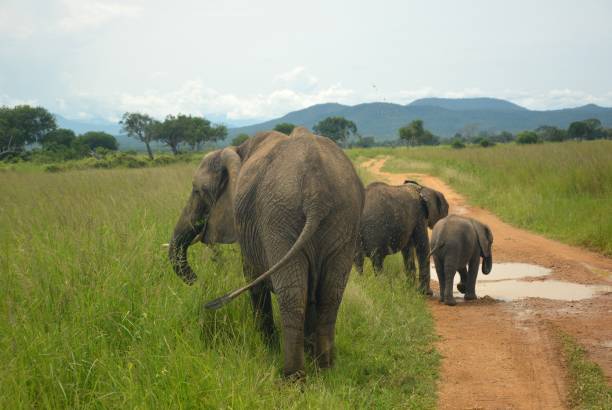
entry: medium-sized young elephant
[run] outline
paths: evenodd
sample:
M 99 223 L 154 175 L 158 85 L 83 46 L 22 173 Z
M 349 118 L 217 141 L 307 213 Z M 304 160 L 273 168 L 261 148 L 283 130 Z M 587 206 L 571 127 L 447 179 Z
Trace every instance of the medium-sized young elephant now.
M 433 229 L 434 225 L 441 219 L 448 215 L 449 205 L 444 195 L 440 192 L 425 186 L 424 186 L 413 180 L 405 180 L 403 184 L 414 186 L 431 206 L 428 209 L 428 213 L 427 224 L 429 229 Z M 417 273 L 417 257 L 414 244 L 410 243 L 408 245 L 408 259 L 405 264 L 407 273 L 415 277 Z
M 456 304 L 453 294 L 453 282 L 456 271 L 460 274 L 461 281 L 457 285 L 457 289 L 464 294 L 464 300 L 476 300 L 475 286 L 481 257 L 483 258 L 482 269 L 482 274 L 489 274 L 492 268 L 492 252 L 493 234 L 488 226 L 471 218 L 454 215 L 450 215 L 440 220 L 434 227 L 431 240 L 431 248 L 440 288 L 440 301 L 451 306 Z
M 359 234 L 359 241 L 355 258 L 355 264 L 359 272 L 363 271 L 364 258 L 369 257 L 372 262 L 375 272 L 382 271 L 385 256 L 401 251 L 407 271 L 412 258 L 411 245 L 415 247 L 419 266 L 424 268 L 419 270 L 419 288 L 423 293 L 432 294 L 429 285 L 430 277 L 429 256 L 429 240 L 427 230 L 427 222 L 431 215 L 437 215 L 441 212 L 438 202 L 428 200 L 422 191 L 423 187 L 413 184 L 406 184 L 398 186 L 392 186 L 382 182 L 374 182 L 367 186 L 364 210 L 362 216 Z M 443 212 L 448 212 L 448 206 Z

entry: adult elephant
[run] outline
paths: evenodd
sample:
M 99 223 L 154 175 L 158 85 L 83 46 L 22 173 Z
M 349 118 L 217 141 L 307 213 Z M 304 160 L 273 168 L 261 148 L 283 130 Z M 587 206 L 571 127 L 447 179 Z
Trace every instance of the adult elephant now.
M 459 272 L 461 280 L 457 288 L 464 296 L 465 300 L 476 300 L 475 286 L 481 257 L 483 258 L 482 269 L 483 274 L 489 274 L 492 269 L 492 252 L 493 234 L 488 226 L 474 219 L 455 215 L 450 215 L 439 222 L 434 228 L 432 233 L 431 250 L 440 286 L 440 301 L 451 306 L 457 304 L 453 295 L 453 282 L 455 273 Z
M 419 266 L 419 288 L 423 293 L 431 295 L 432 291 L 429 286 L 430 276 L 430 269 L 428 261 L 429 243 L 427 228 L 428 220 L 436 218 L 442 212 L 448 212 L 448 204 L 443 210 L 436 200 L 429 200 L 423 191 L 423 187 L 410 183 L 397 186 L 392 186 L 382 182 L 373 182 L 366 189 L 366 198 L 360 227 L 358 247 L 355 259 L 355 264 L 359 272 L 363 271 L 364 258 L 369 257 L 372 262 L 375 272 L 382 271 L 385 256 L 401 251 L 403 257 L 406 270 L 409 271 L 412 260 L 411 247 L 415 248 Z
M 187 247 L 199 237 L 206 243 L 224 243 L 239 242 L 243 258 L 243 270 L 249 284 L 207 304 L 207 308 L 218 308 L 248 289 L 257 321 L 266 338 L 271 339 L 274 333 L 271 291 L 277 294 L 283 333 L 284 372 L 285 377 L 301 377 L 304 373 L 304 345 L 312 349 L 320 367 L 325 368 L 333 365 L 334 336 L 337 313 L 350 271 L 364 199 L 364 189 L 350 161 L 339 147 L 329 139 L 313 135 L 303 128 L 296 128 L 289 137 L 279 132 L 260 133 L 237 147 L 230 147 L 206 154 L 193 177 L 193 190 L 176 226 L 169 247 L 169 258 L 176 273 L 189 285 L 197 278 L 187 262 Z
M 404 185 L 411 185 L 420 192 L 422 197 L 430 204 L 428 211 L 427 224 L 429 229 L 433 229 L 434 225 L 441 219 L 448 215 L 449 205 L 444 195 L 440 192 L 428 187 L 424 186 L 413 180 L 405 180 Z M 416 276 L 417 272 L 417 256 L 414 244 L 410 243 L 408 245 L 408 259 L 405 264 L 407 273 Z

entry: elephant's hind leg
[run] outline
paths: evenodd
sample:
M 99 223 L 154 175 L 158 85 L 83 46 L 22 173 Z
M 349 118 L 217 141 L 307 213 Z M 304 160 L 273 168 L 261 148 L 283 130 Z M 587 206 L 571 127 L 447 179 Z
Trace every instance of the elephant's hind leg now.
M 299 379 L 304 377 L 304 335 L 308 282 L 308 264 L 307 259 L 303 256 L 297 258 L 286 267 L 273 275 L 272 281 L 278 300 L 280 315 L 282 324 L 284 367 L 283 373 L 286 378 Z
M 457 289 L 460 293 L 465 294 L 467 289 L 466 287 L 468 283 L 467 275 L 467 271 L 466 267 L 463 267 L 457 270 L 460 276 L 460 281 L 457 285 Z
M 415 228 L 411 240 L 415 247 L 418 260 L 419 270 L 419 290 L 424 294 L 429 296 L 434 295 L 430 287 L 430 272 L 429 253 L 430 249 L 427 228 L 424 222 L 420 222 Z
M 328 368 L 333 366 L 335 349 L 334 345 L 335 333 L 335 325 L 339 308 L 348 279 L 351 266 L 351 258 L 349 254 L 344 255 L 341 253 L 330 257 L 324 265 L 321 274 L 317 295 L 316 351 L 317 364 L 321 368 Z
M 475 254 L 470 260 L 468 266 L 466 290 L 464 297 L 465 300 L 473 300 L 477 299 L 475 291 L 475 285 L 478 274 L 478 270 L 480 261 L 480 257 L 479 254 Z
M 441 303 L 444 302 L 445 276 L 444 275 L 444 265 L 443 260 L 439 257 L 434 255 L 434 262 L 436 273 L 438 278 L 439 290 L 439 300 Z

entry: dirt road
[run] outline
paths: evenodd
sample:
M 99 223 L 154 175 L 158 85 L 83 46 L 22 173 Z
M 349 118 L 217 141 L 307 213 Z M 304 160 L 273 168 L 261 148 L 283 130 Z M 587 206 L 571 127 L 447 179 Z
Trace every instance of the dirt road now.
M 392 184 L 401 184 L 406 179 L 412 179 L 444 193 L 450 205 L 450 212 L 473 217 L 489 225 L 494 233 L 494 266 L 500 262 L 518 262 L 538 265 L 552 270 L 549 275 L 510 282 L 522 292 L 531 285 L 544 285 L 541 297 L 518 298 L 504 302 L 489 297 L 477 288 L 479 301 L 460 303 L 454 308 L 438 304 L 437 298 L 429 301 L 440 339 L 437 347 L 443 356 L 440 382 L 438 407 L 444 409 L 566 409 L 567 385 L 566 373 L 554 332 L 555 326 L 574 336 L 587 350 L 590 358 L 602 366 L 609 384 L 612 380 L 612 295 L 611 288 L 612 260 L 601 255 L 544 238 L 533 233 L 510 226 L 488 211 L 469 205 L 464 198 L 439 179 L 425 174 L 394 174 L 381 171 L 385 158 L 366 161 L 363 166 L 380 179 Z M 577 290 L 596 289 L 600 291 L 579 301 L 559 300 L 564 298 L 571 299 Z M 571 286 L 564 296 L 554 289 Z M 495 268 L 487 279 L 495 280 Z M 504 293 L 503 285 L 498 292 Z

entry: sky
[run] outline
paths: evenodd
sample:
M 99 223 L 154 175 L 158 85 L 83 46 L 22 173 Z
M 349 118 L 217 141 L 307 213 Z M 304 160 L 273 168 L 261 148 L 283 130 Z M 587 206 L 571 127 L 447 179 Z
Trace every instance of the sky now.
M 365 102 L 384 101 L 405 104 L 422 97 L 500 97 L 532 109 L 555 109 L 594 103 L 612 108 L 612 1 L 604 0 L 512 0 L 347 1 L 235 0 L 0 0 L 0 105 L 34 104 L 71 119 L 103 118 L 115 122 L 124 111 L 146 112 L 160 119 L 169 114 L 183 113 L 224 119 L 230 122 L 268 119 L 318 103 L 335 102 L 352 105 Z

